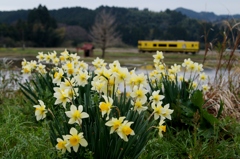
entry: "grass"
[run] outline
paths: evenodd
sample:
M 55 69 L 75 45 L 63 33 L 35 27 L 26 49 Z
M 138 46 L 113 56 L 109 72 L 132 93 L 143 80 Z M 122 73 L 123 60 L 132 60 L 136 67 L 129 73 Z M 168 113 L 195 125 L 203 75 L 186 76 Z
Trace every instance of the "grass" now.
M 51 145 L 49 138 L 49 130 L 46 123 L 37 123 L 35 119 L 33 107 L 24 101 L 23 95 L 18 91 L 14 93 L 15 98 L 5 98 L 0 105 L 0 136 L 1 134 L 0 143 L 1 143 L 0 150 L 0 158 L 13 158 L 36 159 L 44 158 L 49 159 L 58 157 L 55 147 Z M 166 132 L 163 138 L 153 137 L 149 142 L 144 152 L 140 157 L 140 159 L 146 159 L 153 158 L 151 159 L 164 158 L 204 158 L 238 158 L 240 154 L 240 124 L 235 120 L 230 118 L 222 119 L 222 126 L 227 130 L 225 131 L 215 130 L 215 134 L 209 137 L 204 138 L 202 134 L 187 129 L 185 130 L 178 130 L 168 127 Z
M 48 129 L 45 123 L 40 124 L 36 122 L 35 117 L 33 113 L 34 112 L 33 108 L 24 101 L 21 92 L 15 92 L 15 98 L 5 98 L 0 105 L 0 136 L 1 134 L 0 143 L 1 143 L 0 150 L 0 158 L 7 159 L 23 158 L 26 159 L 44 158 L 48 159 L 52 158 L 56 158 L 55 148 L 50 144 L 49 137 Z
M 235 121 L 231 119 L 224 119 L 223 124 L 229 128 L 229 132 L 223 132 L 216 130 L 214 135 L 205 139 L 200 133 L 188 130 L 175 130 L 172 128 L 168 128 L 167 132 L 163 138 L 154 138 L 150 140 L 144 152 L 141 157 L 141 159 L 158 158 L 169 158 L 173 159 L 186 158 L 215 158 L 221 159 L 232 158 L 239 158 L 240 152 L 240 145 L 239 147 L 240 139 L 239 135 L 240 131 L 240 125 Z M 233 130 L 230 134 L 230 130 Z

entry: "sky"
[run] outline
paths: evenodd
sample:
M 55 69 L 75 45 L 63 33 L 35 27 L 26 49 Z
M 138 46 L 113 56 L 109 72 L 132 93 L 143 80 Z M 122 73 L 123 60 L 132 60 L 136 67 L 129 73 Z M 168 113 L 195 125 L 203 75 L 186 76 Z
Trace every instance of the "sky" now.
M 44 5 L 48 8 L 48 10 L 64 8 L 65 7 L 77 7 L 75 6 L 91 9 L 93 10 L 97 8 L 102 5 L 107 6 L 121 7 L 130 8 L 137 8 L 141 10 L 147 8 L 152 11 L 157 11 L 155 12 L 164 11 L 167 9 L 173 10 L 179 7 L 181 7 L 192 10 L 198 12 L 204 11 L 209 12 L 213 12 L 218 15 L 227 14 L 227 15 L 240 14 L 240 0 L 0 0 L 0 11 L 7 11 L 23 9 L 31 9 L 36 8 L 39 4 Z

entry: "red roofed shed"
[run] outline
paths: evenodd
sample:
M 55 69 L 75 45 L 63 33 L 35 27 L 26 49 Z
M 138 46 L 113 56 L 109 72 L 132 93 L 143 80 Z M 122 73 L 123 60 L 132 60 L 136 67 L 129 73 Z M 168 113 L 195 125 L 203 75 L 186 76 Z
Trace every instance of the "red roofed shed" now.
M 85 45 L 84 43 L 82 47 L 78 47 L 77 50 L 78 53 L 79 49 L 84 51 L 84 56 L 87 57 L 93 56 L 93 51 L 94 47 L 93 44 L 87 43 L 85 43 Z

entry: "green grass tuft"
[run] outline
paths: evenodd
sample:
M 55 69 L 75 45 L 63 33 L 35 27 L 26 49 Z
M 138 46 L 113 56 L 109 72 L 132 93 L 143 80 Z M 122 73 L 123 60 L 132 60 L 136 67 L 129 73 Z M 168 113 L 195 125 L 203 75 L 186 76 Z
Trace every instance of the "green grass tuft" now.
M 47 124 L 43 123 L 42 125 L 35 122 L 35 117 L 33 113 L 34 111 L 33 107 L 25 103 L 22 99 L 22 95 L 18 93 L 19 94 L 15 94 L 15 98 L 9 99 L 5 99 L 0 106 L 0 137 L 1 135 L 0 142 L 0 158 L 10 158 L 14 159 L 18 158 L 31 159 L 40 158 L 38 159 L 44 158 L 48 159 L 57 157 L 55 148 L 51 145 L 49 137 L 49 129 L 47 128 Z

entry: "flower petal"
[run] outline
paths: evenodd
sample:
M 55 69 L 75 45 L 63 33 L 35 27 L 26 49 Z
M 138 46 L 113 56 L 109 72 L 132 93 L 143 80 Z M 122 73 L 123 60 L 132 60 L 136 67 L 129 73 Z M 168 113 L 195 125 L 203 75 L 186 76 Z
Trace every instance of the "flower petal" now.
M 77 135 L 78 132 L 73 126 L 70 130 L 70 134 L 73 135 Z
M 81 146 L 85 147 L 89 144 L 87 142 L 84 138 L 80 140 L 80 142 Z

